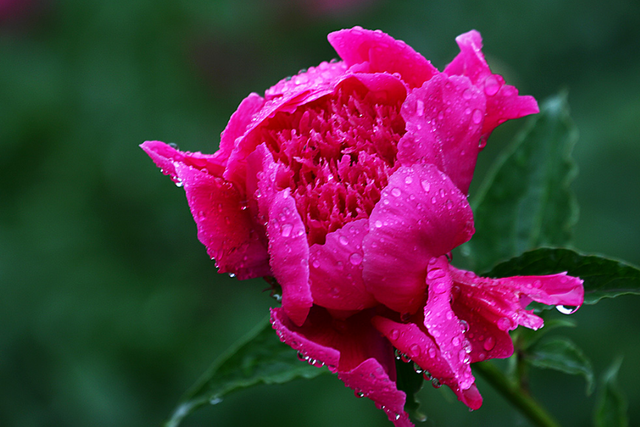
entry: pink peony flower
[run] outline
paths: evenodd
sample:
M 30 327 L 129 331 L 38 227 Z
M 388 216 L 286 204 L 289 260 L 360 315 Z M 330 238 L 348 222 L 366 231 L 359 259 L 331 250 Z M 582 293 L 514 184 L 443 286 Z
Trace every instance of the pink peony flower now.
M 514 348 L 508 332 L 521 325 L 537 330 L 544 322 L 525 307 L 530 301 L 578 306 L 583 302 L 582 280 L 562 274 L 535 277 L 485 278 L 451 267 L 447 254 L 474 234 L 473 215 L 466 198 L 478 155 L 492 130 L 503 121 L 538 112 L 537 102 L 530 96 L 519 96 L 517 90 L 489 70 L 481 51 L 481 35 L 474 30 L 456 38 L 462 52 L 441 73 L 411 47 L 381 32 L 354 28 L 329 34 L 329 40 L 343 61 L 324 63 L 278 83 L 262 96 L 253 93 L 243 100 L 221 136 L 220 149 L 214 155 L 181 152 L 159 141 L 145 142 L 142 147 L 165 173 L 184 188 L 201 240 L 220 270 L 241 278 L 274 277 L 282 288 L 282 307 L 271 309 L 271 321 L 280 338 L 312 364 L 325 365 L 358 394 L 374 401 L 396 426 L 412 426 L 404 407 L 406 394 L 397 389 L 394 350 L 405 360 L 411 359 L 435 386 L 448 385 L 469 408 L 476 409 L 483 403 L 469 365 L 474 362 L 511 356 Z

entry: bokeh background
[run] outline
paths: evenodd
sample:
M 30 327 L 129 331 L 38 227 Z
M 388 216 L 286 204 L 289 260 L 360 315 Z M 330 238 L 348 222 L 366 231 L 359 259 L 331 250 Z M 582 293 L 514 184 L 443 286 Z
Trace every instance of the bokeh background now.
M 476 1 L 472 0 L 270 0 L 106 0 L 0 0 L 0 426 L 159 426 L 178 399 L 217 355 L 254 326 L 273 303 L 260 280 L 240 282 L 218 273 L 199 242 L 182 190 L 175 187 L 137 147 L 144 140 L 157 139 L 178 144 L 183 150 L 213 152 L 228 118 L 249 91 L 262 92 L 281 78 L 336 56 L 326 39 L 327 32 L 356 25 L 384 31 L 410 44 L 441 69 L 458 53 L 453 37 L 474 28 L 482 32 L 489 64 L 522 92 L 542 99 L 566 88 L 580 135 L 574 154 L 581 171 L 573 185 L 582 209 L 574 246 L 584 252 L 603 253 L 640 265 L 640 3 L 635 0 Z M 327 375 L 311 381 L 259 387 L 237 393 L 187 419 L 184 426 L 390 426 L 384 415 L 368 399 L 357 399 L 337 378 Z M 640 299 L 628 296 L 585 307 L 572 316 L 579 328 L 563 331 L 585 350 L 599 375 L 619 355 L 625 356 L 618 382 L 628 396 L 631 424 L 640 423 Z M 471 413 L 445 390 L 426 386 L 421 395 L 428 426 L 525 426 L 529 424 L 482 380 L 478 383 L 486 402 L 481 410 Z M 586 395 L 584 379 L 553 372 L 534 371 L 532 391 L 566 426 L 590 426 L 595 397 Z M 525 122 L 521 120 L 501 126 L 490 140 L 478 167 L 476 185 L 492 160 Z

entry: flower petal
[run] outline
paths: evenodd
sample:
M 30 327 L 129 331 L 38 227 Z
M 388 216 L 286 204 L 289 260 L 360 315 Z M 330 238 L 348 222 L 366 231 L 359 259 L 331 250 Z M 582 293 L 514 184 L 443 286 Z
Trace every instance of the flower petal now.
M 290 194 L 290 189 L 279 190 L 277 186 L 277 178 L 279 165 L 275 163 L 271 154 L 262 143 L 255 151 L 255 155 L 262 158 L 262 171 L 258 172 L 258 189 L 260 196 L 258 203 L 260 215 L 265 220 L 271 269 L 275 278 L 282 287 L 283 291 L 282 306 L 289 317 L 299 326 L 303 323 L 313 303 L 312 297 L 309 285 L 309 247 L 305 232 L 305 227 L 297 210 L 294 198 Z
M 330 316 L 327 310 L 314 305 L 303 325 L 297 326 L 279 308 L 271 309 L 271 322 L 281 340 L 299 352 L 301 358 L 316 366 L 326 365 L 331 372 L 338 373 L 338 377 L 360 397 L 366 396 L 375 402 L 377 407 L 385 410 L 390 420 L 398 427 L 408 427 L 413 425 L 404 411 L 406 396 L 404 392 L 397 390 L 395 382 L 395 363 L 391 346 L 370 323 L 373 311 L 366 310 L 345 320 L 335 319 Z
M 235 145 L 236 139 L 244 135 L 253 118 L 260 112 L 264 105 L 265 101 L 262 97 L 255 93 L 252 93 L 242 101 L 235 112 L 232 115 L 226 127 L 221 135 L 220 148 L 215 154 L 216 158 L 224 159 L 225 164 Z
M 578 307 L 582 304 L 584 292 L 581 279 L 569 276 L 565 273 L 543 276 L 518 276 L 496 279 L 479 277 L 474 274 L 450 266 L 449 270 L 455 284 L 453 308 L 456 314 L 470 326 L 467 335 L 472 347 L 472 361 L 484 360 L 485 358 L 508 357 L 513 353 L 513 345 L 507 332 L 521 325 L 533 329 L 537 329 L 543 326 L 543 320 L 534 314 L 532 310 L 526 310 L 526 305 L 532 300 L 546 304 L 574 306 Z
M 337 31 L 329 34 L 328 40 L 350 69 L 355 72 L 380 73 L 384 72 L 391 73 L 399 73 L 404 81 L 412 88 L 421 86 L 425 82 L 438 73 L 437 69 L 428 61 L 404 42 L 393 38 L 379 30 L 375 31 L 367 30 L 359 27 Z
M 449 176 L 454 183 L 466 195 L 476 166 L 477 155 L 480 151 L 479 143 L 485 115 L 485 97 L 479 89 L 472 85 L 470 80 L 463 76 L 447 76 L 443 74 L 436 76 L 409 94 L 401 109 L 401 113 L 406 122 L 407 132 L 398 143 L 398 160 L 405 165 L 420 163 L 431 163 L 437 165 L 440 170 Z
M 486 116 L 482 130 L 483 140 L 487 138 L 494 128 L 508 119 L 513 119 L 540 112 L 536 100 L 531 96 L 518 96 L 518 91 L 515 87 L 505 84 L 504 80 L 500 75 L 492 74 L 481 51 L 482 45 L 482 39 L 479 32 L 473 30 L 457 37 L 456 39 L 461 51 L 445 69 L 444 73 L 448 75 L 463 75 L 469 77 L 475 86 L 483 90 L 487 98 L 486 109 Z
M 364 254 L 363 276 L 367 288 L 379 302 L 400 313 L 414 313 L 424 306 L 426 295 L 424 291 L 426 287 L 425 278 L 429 260 L 447 253 L 470 238 L 474 231 L 472 213 L 466 198 L 447 176 L 438 170 L 436 166 L 428 164 L 417 164 L 411 167 L 401 166 L 390 176 L 388 185 L 383 191 L 380 200 L 374 208 L 369 219 L 370 232 L 363 240 Z
M 142 147 L 162 170 L 166 174 L 171 176 L 173 180 L 184 187 L 189 206 L 197 226 L 199 240 L 206 246 L 208 255 L 215 260 L 221 274 L 227 272 L 237 275 L 240 280 L 271 275 L 266 247 L 259 239 L 260 232 L 254 227 L 249 211 L 243 210 L 243 197 L 235 186 L 221 178 L 220 166 L 211 155 L 181 152 L 159 141 L 144 142 Z
M 472 409 L 478 409 L 482 403 L 482 399 L 474 383 L 466 389 L 462 389 L 449 363 L 444 357 L 441 350 L 424 326 L 422 314 L 411 317 L 416 322 L 400 323 L 382 316 L 375 316 L 372 320 L 373 325 L 390 341 L 392 345 L 400 351 L 408 362 L 413 362 L 425 372 L 425 377 L 434 378 L 434 386 L 441 384 L 448 385 L 461 401 Z
M 377 303 L 371 294 L 366 290 L 362 276 L 362 263 L 363 257 L 362 240 L 369 230 L 368 220 L 364 218 L 347 224 L 342 228 L 327 234 L 325 243 L 312 245 L 310 249 L 310 282 L 314 303 L 330 309 L 343 310 L 362 310 L 373 306 Z

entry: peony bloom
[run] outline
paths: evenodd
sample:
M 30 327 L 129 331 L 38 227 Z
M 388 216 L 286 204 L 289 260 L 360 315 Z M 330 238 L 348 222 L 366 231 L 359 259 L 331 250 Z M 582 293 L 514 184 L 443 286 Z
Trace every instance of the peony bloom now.
M 406 395 L 396 387 L 395 353 L 414 363 L 435 386 L 448 385 L 463 403 L 475 410 L 483 403 L 469 365 L 474 362 L 511 356 L 514 348 L 508 332 L 521 325 L 537 330 L 544 322 L 525 307 L 530 301 L 578 306 L 583 302 L 582 280 L 562 274 L 536 277 L 484 278 L 452 267 L 446 254 L 471 238 L 474 231 L 472 212 L 466 198 L 477 158 L 492 130 L 503 121 L 538 112 L 537 102 L 530 96 L 518 96 L 518 91 L 490 71 L 481 52 L 481 35 L 474 30 L 456 38 L 462 52 L 441 73 L 406 44 L 383 33 L 355 28 L 331 33 L 328 39 L 343 60 L 322 64 L 278 83 L 262 96 L 253 93 L 243 100 L 222 134 L 219 151 L 212 155 L 182 152 L 155 140 L 141 145 L 163 172 L 184 188 L 201 240 L 221 271 L 243 278 L 274 277 L 282 288 L 282 307 L 271 309 L 271 321 L 281 340 L 299 352 L 300 356 L 315 365 L 325 365 L 359 396 L 371 398 L 396 426 L 412 426 L 404 407 Z

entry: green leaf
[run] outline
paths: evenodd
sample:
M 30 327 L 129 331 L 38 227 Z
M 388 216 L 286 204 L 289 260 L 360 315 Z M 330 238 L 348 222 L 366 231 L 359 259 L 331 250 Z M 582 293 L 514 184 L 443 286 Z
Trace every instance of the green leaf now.
M 526 128 L 495 163 L 472 203 L 475 220 L 476 233 L 461 251 L 469 257 L 475 271 L 486 270 L 499 261 L 505 260 L 531 249 L 542 246 L 565 246 L 571 238 L 571 229 L 577 219 L 577 204 L 569 185 L 576 174 L 576 168 L 570 154 L 577 139 L 577 130 L 570 118 L 566 94 L 561 94 L 548 100 L 542 105 L 540 114 L 531 118 Z
M 182 420 L 196 409 L 208 403 L 215 404 L 221 402 L 223 397 L 233 391 L 259 384 L 278 384 L 287 382 L 297 378 L 305 378 L 309 379 L 330 372 L 325 368 L 315 367 L 298 359 L 295 352 L 288 346 L 279 341 L 267 318 L 253 330 L 230 348 L 214 362 L 211 366 L 192 388 L 183 396 L 169 420 L 165 423 L 165 427 L 177 427 Z
M 417 397 L 417 393 L 421 390 L 424 382 L 424 378 L 422 374 L 418 374 L 414 369 L 413 362 L 407 363 L 396 359 L 397 386 L 398 390 L 404 391 L 406 395 L 405 411 L 407 412 L 418 421 L 426 421 L 426 416 L 419 411 L 420 402 Z
M 617 358 L 602 377 L 600 390 L 594 416 L 594 421 L 595 427 L 628 427 L 628 419 L 626 414 L 627 408 L 627 400 L 617 384 L 617 375 L 622 362 L 622 358 Z
M 541 368 L 557 370 L 568 374 L 584 376 L 587 383 L 587 393 L 590 394 L 593 390 L 593 382 L 594 376 L 592 367 L 590 362 L 580 349 L 572 342 L 566 338 L 554 338 L 542 340 L 529 347 L 525 360 L 532 365 Z
M 498 265 L 485 276 L 492 277 L 505 277 L 517 275 L 538 275 L 553 274 L 566 271 L 569 275 L 579 277 L 584 281 L 585 297 L 584 304 L 594 304 L 603 298 L 612 298 L 620 295 L 629 294 L 640 295 L 640 269 L 624 262 L 593 255 L 583 255 L 568 249 L 542 248 L 527 252 L 517 257 Z

